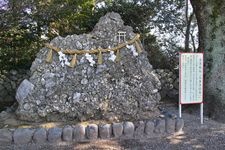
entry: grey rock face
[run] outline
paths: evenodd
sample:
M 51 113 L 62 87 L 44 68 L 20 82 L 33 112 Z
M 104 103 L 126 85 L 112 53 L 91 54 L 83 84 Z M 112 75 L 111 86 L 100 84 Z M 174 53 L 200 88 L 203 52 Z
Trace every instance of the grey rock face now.
M 43 143 L 47 141 L 47 133 L 46 129 L 42 128 L 38 129 L 34 132 L 33 138 L 33 141 L 36 143 Z
M 184 120 L 181 118 L 177 118 L 175 124 L 175 131 L 178 132 L 182 131 L 182 130 L 184 126 Z
M 98 125 L 94 124 L 89 124 L 86 129 L 87 133 L 86 131 L 87 135 L 87 138 L 91 140 L 97 139 L 98 137 Z
M 162 99 L 167 98 L 179 99 L 178 98 L 179 94 L 179 81 L 178 72 L 177 72 L 173 70 L 173 72 L 167 69 L 157 69 L 155 70 L 154 70 L 157 76 L 161 82 L 161 87 L 162 87 L 160 91 L 161 97 Z
M 113 123 L 112 126 L 113 130 L 113 134 L 115 138 L 117 138 L 121 136 L 122 136 L 123 132 L 123 123 Z
M 48 131 L 48 141 L 51 142 L 60 142 L 61 141 L 62 133 L 62 128 L 50 128 Z
M 136 126 L 134 136 L 137 137 L 143 137 L 144 135 L 145 126 L 145 122 L 143 121 L 139 121 Z
M 86 134 L 85 126 L 80 124 L 79 124 L 75 126 L 74 129 L 73 133 L 74 141 L 81 141 L 85 139 L 85 132 Z
M 31 121 L 40 121 L 46 119 L 50 121 L 74 120 L 75 119 L 84 121 L 92 118 L 99 119 L 97 118 L 105 119 L 111 115 L 119 119 L 142 119 L 144 112 L 154 111 L 156 106 L 160 99 L 159 90 L 161 85 L 159 79 L 155 75 L 152 67 L 148 60 L 145 50 L 137 56 L 134 56 L 131 50 L 125 47 L 120 50 L 121 61 L 115 62 L 109 59 L 111 57 L 110 53 L 103 53 L 103 65 L 94 64 L 92 67 L 84 55 L 77 55 L 78 64 L 73 68 L 61 65 L 57 53 L 53 52 L 53 63 L 46 63 L 46 57 L 49 50 L 48 48 L 41 49 L 31 67 L 31 78 L 23 82 L 18 90 L 17 99 L 19 105 L 17 110 L 17 114 L 21 119 Z M 123 24 L 124 23 L 119 14 L 115 13 L 108 13 L 100 19 L 91 33 L 79 35 L 69 35 L 65 38 L 61 37 L 56 37 L 49 44 L 64 49 L 90 49 L 114 47 L 118 45 L 117 35 L 120 30 L 126 32 L 126 40 L 134 39 L 135 35 L 132 28 Z M 97 54 L 89 54 L 93 57 L 93 61 L 97 62 Z M 73 56 L 66 55 L 70 62 Z M 20 91 L 25 91 L 24 95 Z M 28 91 L 26 88 L 28 83 Z
M 123 133 L 124 131 L 124 136 L 127 137 L 132 138 L 134 135 L 134 130 L 135 128 L 133 122 L 125 122 L 124 125 L 124 129 Z
M 175 119 L 170 118 L 166 118 L 165 120 L 166 130 L 167 133 L 174 133 L 175 131 Z
M 145 134 L 148 136 L 153 136 L 155 134 L 154 131 L 155 125 L 153 121 L 147 121 L 145 129 Z
M 111 124 L 107 124 L 103 125 L 100 125 L 99 128 L 99 134 L 100 138 L 104 139 L 109 138 L 111 137 L 112 131 Z
M 24 128 L 26 129 L 21 128 L 19 128 L 15 130 L 13 135 L 14 143 L 17 144 L 26 144 L 32 141 L 32 138 L 34 131 L 33 129 Z
M 6 107 L 4 106 L 8 106 L 12 104 L 12 102 L 15 102 L 16 98 L 15 100 L 16 91 L 21 82 L 22 81 L 27 78 L 29 78 L 29 70 L 19 69 L 17 70 L 12 70 L 8 71 L 4 70 L 0 70 L 0 109 Z
M 16 98 L 18 102 L 22 102 L 28 95 L 33 90 L 34 86 L 33 84 L 26 79 L 24 80 L 23 81 L 18 88 L 16 94 Z
M 12 132 L 7 129 L 0 129 L 0 144 L 2 145 L 7 144 L 11 144 L 12 142 L 12 138 L 13 140 L 12 136 Z
M 161 120 L 160 119 L 156 120 L 156 122 L 154 132 L 158 134 L 166 132 L 165 131 L 165 120 Z
M 63 129 L 62 139 L 65 141 L 72 141 L 73 137 L 73 128 L 70 126 L 65 126 Z

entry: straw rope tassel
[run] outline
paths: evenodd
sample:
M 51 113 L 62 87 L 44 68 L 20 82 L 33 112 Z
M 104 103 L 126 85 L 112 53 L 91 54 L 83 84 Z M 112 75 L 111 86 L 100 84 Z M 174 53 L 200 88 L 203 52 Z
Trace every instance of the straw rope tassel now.
M 120 60 L 120 51 L 121 50 L 117 49 L 116 54 L 116 62 L 119 62 Z
M 135 45 L 138 53 L 141 53 L 142 51 L 142 50 L 138 42 L 136 41 L 135 40 Z
M 53 51 L 54 50 L 50 49 L 47 55 L 46 62 L 51 63 L 53 59 L 53 55 L 52 57 L 53 53 Z
M 70 63 L 70 67 L 74 68 L 76 66 L 77 62 L 77 57 L 76 59 L 77 55 L 78 54 L 74 54 L 72 59 Z
M 102 64 L 103 63 L 102 52 L 103 51 L 99 50 L 98 57 L 98 64 Z
M 139 44 L 141 48 L 143 52 L 144 48 L 140 39 L 139 37 L 138 40 L 137 38 L 138 43 L 141 43 Z

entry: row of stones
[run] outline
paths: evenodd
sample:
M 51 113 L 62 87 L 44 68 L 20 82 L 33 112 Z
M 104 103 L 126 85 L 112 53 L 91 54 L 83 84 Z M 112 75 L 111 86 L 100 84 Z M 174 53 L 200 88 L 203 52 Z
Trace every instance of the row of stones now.
M 35 143 L 52 142 L 59 142 L 63 141 L 70 142 L 74 141 L 78 142 L 90 140 L 95 140 L 99 138 L 101 139 L 118 138 L 144 138 L 153 137 L 163 135 L 170 134 L 181 131 L 184 125 L 183 119 L 175 119 L 167 118 L 165 119 L 160 119 L 153 121 L 140 121 L 136 123 L 130 122 L 118 123 L 106 124 L 102 125 L 92 124 L 87 125 L 87 126 L 80 124 L 73 126 L 67 125 L 62 128 L 56 127 L 48 129 L 42 128 L 34 129 L 28 128 L 6 129 L 0 129 L 0 144 L 25 144 L 33 142 Z

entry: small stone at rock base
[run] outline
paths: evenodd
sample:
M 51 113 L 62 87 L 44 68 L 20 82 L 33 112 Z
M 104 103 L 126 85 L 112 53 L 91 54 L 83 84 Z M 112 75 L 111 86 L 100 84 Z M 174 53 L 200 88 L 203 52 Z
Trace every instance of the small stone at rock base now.
M 73 132 L 74 141 L 81 141 L 85 139 L 85 132 L 86 134 L 85 130 L 85 126 L 80 124 L 79 124 L 75 126 Z
M 124 125 L 124 136 L 127 137 L 133 137 L 134 133 L 134 128 L 135 128 L 133 123 L 131 122 L 125 122 Z
M 154 133 L 161 134 L 159 133 L 164 133 L 165 131 L 165 120 L 157 119 L 155 125 Z
M 145 134 L 148 136 L 153 136 L 155 134 L 154 131 L 155 125 L 153 121 L 147 121 L 145 129 Z
M 11 144 L 12 142 L 12 138 L 13 140 L 12 136 L 12 132 L 7 129 L 0 129 L 0 143 L 1 145 L 6 144 Z
M 134 136 L 137 137 L 143 137 L 144 135 L 145 125 L 144 121 L 139 121 L 137 125 L 136 126 Z
M 62 128 L 56 128 L 58 127 L 54 128 L 50 128 L 48 131 L 48 141 L 51 142 L 60 142 L 61 140 L 62 132 Z
M 113 134 L 115 138 L 117 138 L 121 136 L 122 136 L 123 132 L 123 123 L 113 123 L 112 126 L 113 130 Z
M 99 125 L 99 134 L 100 138 L 104 139 L 109 138 L 111 137 L 112 131 L 111 124 L 106 124 L 104 125 Z
M 19 128 L 15 130 L 13 135 L 14 143 L 17 144 L 26 144 L 32 141 L 33 133 L 34 133 L 34 129 L 24 128 Z
M 73 137 L 73 128 L 72 127 L 68 125 L 69 126 L 65 126 L 63 129 L 62 139 L 65 141 L 72 141 Z
M 87 138 L 91 140 L 94 140 L 98 138 L 98 126 L 95 124 L 89 124 L 86 129 Z
M 42 128 L 37 129 L 34 133 L 33 137 L 33 141 L 36 143 L 43 143 L 47 141 L 47 133 L 46 129 Z
M 184 126 L 184 120 L 181 118 L 177 118 L 176 120 L 175 127 L 175 131 L 178 132 L 182 131 L 182 130 Z
M 166 118 L 165 121 L 165 125 L 166 127 L 165 128 L 167 133 L 174 133 L 175 131 L 175 119 L 170 118 Z

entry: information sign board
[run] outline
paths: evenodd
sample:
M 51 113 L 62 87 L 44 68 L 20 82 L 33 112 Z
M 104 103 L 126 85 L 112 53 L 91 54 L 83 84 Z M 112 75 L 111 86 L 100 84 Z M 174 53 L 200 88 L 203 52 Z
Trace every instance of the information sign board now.
M 180 72 L 180 85 L 179 89 L 180 103 L 183 104 L 187 104 L 202 103 L 203 101 L 203 53 L 180 53 Z

